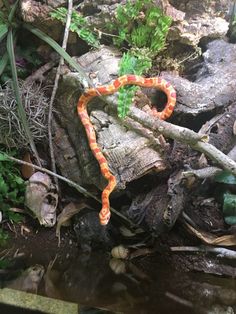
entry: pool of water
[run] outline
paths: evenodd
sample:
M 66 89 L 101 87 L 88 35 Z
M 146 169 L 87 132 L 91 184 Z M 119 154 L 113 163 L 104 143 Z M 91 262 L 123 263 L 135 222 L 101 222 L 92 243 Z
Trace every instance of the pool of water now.
M 11 246 L 1 251 L 1 258 L 5 253 L 5 258 L 11 261 L 8 267 L 1 272 L 1 280 L 0 301 L 5 310 L 0 313 L 11 313 L 6 308 L 7 304 L 23 307 L 33 300 L 32 294 L 37 294 L 39 298 L 37 308 L 31 304 L 31 308 L 46 313 L 85 313 L 89 314 L 104 313 L 123 313 L 132 314 L 161 313 L 174 313 L 178 314 L 191 313 L 236 313 L 236 280 L 231 278 L 194 272 L 186 272 L 174 268 L 168 264 L 161 254 L 155 254 L 144 256 L 131 260 L 121 260 L 112 258 L 109 253 L 96 251 L 89 254 L 81 253 L 74 241 L 66 240 L 62 241 L 62 247 L 58 248 L 56 240 L 52 232 L 42 231 L 41 235 L 25 238 L 18 238 L 11 242 Z M 17 302 L 17 294 L 11 291 L 22 291 L 27 292 L 18 296 L 22 303 Z M 48 299 L 50 304 L 56 301 L 54 309 L 47 308 Z M 65 306 L 73 306 L 69 309 Z

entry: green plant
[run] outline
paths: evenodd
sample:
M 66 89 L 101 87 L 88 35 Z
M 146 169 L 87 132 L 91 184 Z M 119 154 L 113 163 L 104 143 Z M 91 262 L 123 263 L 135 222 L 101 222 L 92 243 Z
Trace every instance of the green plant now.
M 24 79 L 29 75 L 37 68 L 42 64 L 42 62 L 41 58 L 35 50 L 35 48 L 36 47 L 27 45 L 27 47 L 17 46 L 15 47 L 16 55 L 16 64 L 17 74 L 18 78 L 23 79 Z M 4 74 L 3 72 L 0 78 L 0 84 L 5 84 L 11 79 L 12 75 L 11 67 L 9 63 L 4 66 Z
M 0 247 L 5 245 L 6 243 L 9 238 L 9 236 L 7 232 L 5 231 L 0 227 Z M 8 263 L 6 263 L 8 262 L 4 260 L 0 260 L 0 269 L 2 269 L 6 267 Z
M 150 0 L 145 0 L 143 1 L 139 0 L 132 2 L 129 0 L 126 5 L 119 5 L 116 12 L 116 16 L 115 23 L 112 25 L 113 29 L 118 29 L 118 38 L 114 37 L 114 43 L 120 47 L 126 43 L 131 47 L 140 48 L 149 48 L 151 52 L 155 55 L 164 47 L 167 34 L 172 21 L 170 17 L 163 14 L 160 8 L 159 8 Z
M 11 261 L 9 259 L 5 258 L 1 259 L 0 260 L 0 269 L 4 269 L 8 268 L 11 264 Z M 7 234 L 6 232 L 4 236 L 4 232 L 0 227 L 0 247 L 1 245 L 1 239 L 3 239 L 2 245 L 3 245 L 6 243 L 4 242 L 8 240 L 8 232 Z M 3 238 L 2 235 L 2 230 L 3 232 Z M 6 236 L 6 240 L 5 238 Z
M 149 55 L 144 53 L 142 54 L 141 54 L 139 49 L 137 55 L 134 50 L 132 52 L 132 50 L 128 52 L 123 54 L 122 58 L 119 65 L 119 75 L 121 76 L 127 74 L 132 74 L 139 75 L 143 74 L 144 71 L 146 71 L 151 68 L 152 62 L 150 57 L 147 56 Z M 119 89 L 118 98 L 118 109 L 117 107 L 119 117 L 123 118 L 127 115 L 135 93 L 139 87 L 135 86 L 125 86 Z
M 120 68 L 119 75 L 132 74 L 141 75 L 147 72 L 152 67 L 152 61 L 159 52 L 164 48 L 167 34 L 172 21 L 170 17 L 163 14 L 161 10 L 157 7 L 155 5 L 152 0 L 139 0 L 132 2 L 130 0 L 124 5 L 119 5 L 116 12 L 116 17 L 112 26 L 109 26 L 110 30 L 118 29 L 118 36 L 113 39 L 114 44 L 119 47 L 126 44 L 131 48 L 128 52 L 124 54 L 120 62 Z M 127 115 L 134 95 L 138 87 L 134 86 L 125 86 L 120 89 L 118 95 L 118 114 L 122 119 Z
M 4 219 L 10 220 L 15 222 L 19 222 L 21 220 L 21 216 L 17 213 L 10 211 L 10 207 L 23 206 L 24 202 L 25 186 L 25 182 L 20 176 L 18 168 L 16 168 L 15 164 L 6 157 L 5 154 L 0 152 L 0 197 L 1 211 Z
M 72 13 L 71 18 L 70 31 L 77 33 L 77 34 L 81 39 L 85 41 L 91 46 L 98 48 L 100 44 L 99 43 L 98 37 L 92 32 L 86 19 L 79 13 L 75 10 L 73 10 Z M 56 9 L 52 12 L 50 14 L 53 19 L 56 19 L 60 21 L 64 24 L 66 23 L 66 19 L 68 10 L 65 7 L 61 7 Z
M 25 182 L 20 176 L 19 170 L 11 160 L 9 160 L 3 152 L 0 152 L 0 200 L 1 208 L 0 206 L 1 215 L 1 219 L 11 221 L 16 223 L 21 222 L 22 218 L 19 214 L 9 210 L 13 207 L 20 206 L 24 206 Z M 0 246 L 5 245 L 9 237 L 8 232 L 4 231 L 2 227 L 0 227 Z M 1 269 L 1 262 L 0 267 Z
M 38 154 L 36 149 L 32 135 L 29 128 L 25 111 L 23 106 L 22 101 L 20 94 L 17 71 L 15 53 L 14 47 L 17 42 L 17 33 L 19 29 L 23 28 L 28 31 L 32 33 L 39 38 L 48 44 L 59 54 L 73 67 L 77 70 L 79 74 L 79 78 L 84 85 L 90 84 L 93 85 L 91 81 L 83 70 L 67 53 L 60 45 L 47 35 L 36 28 L 28 24 L 17 20 L 16 13 L 19 0 L 17 0 L 13 6 L 9 6 L 8 2 L 4 0 L 4 7 L 0 14 L 0 42 L 5 40 L 6 44 L 6 52 L 2 56 L 0 60 L 0 74 L 1 76 L 9 62 L 10 65 L 12 78 L 12 82 L 17 104 L 18 115 L 22 124 L 25 133 L 32 150 L 37 159 L 39 160 Z
M 222 172 L 215 176 L 215 182 L 222 184 L 223 184 L 220 189 L 220 194 L 222 194 L 223 209 L 223 213 L 224 219 L 227 224 L 232 225 L 236 224 L 236 194 L 231 192 L 232 187 L 235 191 L 236 181 L 236 176 L 227 171 L 222 171 Z

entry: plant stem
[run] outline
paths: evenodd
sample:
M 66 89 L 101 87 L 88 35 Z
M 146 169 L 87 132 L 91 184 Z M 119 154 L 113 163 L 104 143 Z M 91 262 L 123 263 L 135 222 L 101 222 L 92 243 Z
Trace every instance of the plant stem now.
M 40 159 L 33 139 L 28 123 L 27 118 L 23 104 L 21 99 L 20 90 L 19 86 L 15 59 L 14 47 L 13 32 L 11 28 L 9 28 L 7 39 L 7 48 L 12 74 L 13 87 L 16 99 L 17 104 L 17 108 L 19 117 L 21 120 L 25 133 L 29 141 L 30 146 L 34 154 L 38 164 L 41 165 Z
M 56 165 L 54 152 L 53 145 L 52 132 L 53 112 L 53 105 L 58 87 L 58 83 L 60 78 L 61 67 L 64 63 L 64 59 L 62 55 L 60 58 L 59 64 L 57 68 L 54 84 L 51 97 L 49 106 L 48 123 L 48 127 L 49 147 L 51 160 L 51 164 L 53 172 L 56 173 Z M 63 41 L 62 46 L 63 49 L 66 50 L 67 43 L 68 39 L 71 20 L 71 16 L 73 7 L 73 0 L 68 0 L 68 6 L 67 19 L 65 28 Z M 55 176 L 55 182 L 57 189 L 59 191 L 58 180 Z

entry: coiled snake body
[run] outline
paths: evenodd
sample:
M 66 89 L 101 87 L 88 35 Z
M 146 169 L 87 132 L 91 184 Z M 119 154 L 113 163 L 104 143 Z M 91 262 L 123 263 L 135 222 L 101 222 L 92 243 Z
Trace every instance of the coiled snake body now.
M 167 103 L 165 107 L 162 112 L 153 111 L 153 115 L 163 120 L 164 120 L 171 116 L 175 106 L 176 100 L 176 93 L 173 87 L 168 82 L 163 79 L 158 77 L 150 78 L 146 78 L 134 75 L 125 75 L 114 80 L 111 84 L 103 86 L 99 86 L 95 88 L 91 88 L 87 90 L 83 93 L 79 99 L 77 107 L 78 114 L 85 129 L 90 147 L 93 153 L 99 164 L 102 175 L 108 180 L 108 184 L 105 188 L 102 193 L 102 208 L 99 214 L 100 221 L 101 225 L 106 225 L 109 221 L 111 215 L 110 210 L 109 195 L 114 189 L 116 185 L 116 179 L 114 175 L 110 172 L 108 164 L 106 159 L 97 144 L 95 132 L 93 126 L 90 121 L 87 111 L 87 105 L 90 100 L 96 96 L 107 95 L 115 93 L 120 87 L 127 85 L 136 85 L 144 87 L 155 88 L 159 89 L 165 93 L 167 97 Z

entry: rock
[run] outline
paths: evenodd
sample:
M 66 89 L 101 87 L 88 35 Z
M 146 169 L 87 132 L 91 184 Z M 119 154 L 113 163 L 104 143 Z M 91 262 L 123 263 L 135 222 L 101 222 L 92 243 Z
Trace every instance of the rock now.
M 229 24 L 225 19 L 227 16 L 229 7 L 231 2 L 230 0 L 218 1 L 210 1 L 204 0 L 200 2 L 196 0 L 192 0 L 185 2 L 174 0 L 170 3 L 179 10 L 185 12 L 185 19 L 183 23 L 176 23 L 171 30 L 169 36 L 171 40 L 175 38 L 179 42 L 189 45 L 193 46 L 197 46 L 201 40 L 209 41 L 215 38 L 220 38 L 224 37 L 227 33 Z
M 84 210 L 75 217 L 74 229 L 79 243 L 82 251 L 85 252 L 90 253 L 94 248 L 111 249 L 114 245 L 112 234 L 111 224 L 106 228 L 100 224 L 99 219 L 98 212 L 94 210 L 90 210 L 84 211 Z
M 235 76 L 236 64 L 236 45 L 227 42 L 221 39 L 210 42 L 207 46 L 207 50 L 203 53 L 203 62 L 200 68 L 193 77 L 195 81 L 190 81 L 181 77 L 168 74 L 163 74 L 163 77 L 174 85 L 177 91 L 177 105 L 174 114 L 178 115 L 180 120 L 184 121 L 184 116 L 186 116 L 186 120 L 190 118 L 191 120 L 191 116 L 195 117 L 201 114 L 211 113 L 213 117 L 215 112 L 221 110 L 236 101 L 236 96 L 235 92 L 236 84 Z M 205 121 L 210 117 L 206 116 Z
M 228 10 L 230 2 L 226 0 L 222 2 L 214 1 L 213 3 L 205 0 L 200 3 L 195 0 L 191 0 L 186 3 L 175 1 L 160 0 L 156 0 L 154 4 L 162 9 L 165 14 L 171 16 L 173 20 L 173 24 L 170 30 L 167 38 L 169 43 L 176 42 L 196 48 L 201 39 L 208 41 L 214 38 L 224 37 L 227 33 L 229 24 L 224 18 Z M 59 22 L 50 18 L 49 13 L 54 9 L 62 6 L 66 6 L 66 1 L 62 0 L 55 0 L 47 1 L 45 5 L 33 0 L 21 0 L 21 15 L 24 21 L 32 23 L 36 27 L 43 31 L 56 40 L 60 40 L 61 33 L 63 30 L 63 25 Z M 80 2 L 79 13 L 86 17 L 91 29 L 105 34 L 110 33 L 109 25 L 114 22 L 117 8 L 120 5 L 125 5 L 128 0 L 105 0 L 93 1 L 85 0 Z M 71 34 L 69 40 L 69 45 L 68 49 L 78 54 L 79 46 L 83 46 L 83 42 L 76 36 L 76 37 Z M 76 46 L 75 40 L 81 44 Z M 105 38 L 109 38 L 106 34 Z
M 201 39 L 211 39 L 224 37 L 227 33 L 229 23 L 224 18 L 227 12 L 230 1 L 221 1 L 219 5 L 218 0 L 213 3 L 205 0 L 200 3 L 195 0 L 191 0 L 186 2 L 174 1 L 160 0 L 156 0 L 155 5 L 161 8 L 165 14 L 171 16 L 173 20 L 173 24 L 168 35 L 168 42 L 174 41 L 186 45 L 196 47 L 199 43 Z M 82 13 L 86 16 L 89 22 L 93 27 L 105 32 L 107 31 L 107 24 L 111 23 L 114 19 L 118 5 L 124 5 L 128 2 L 125 0 L 120 1 L 114 0 L 103 0 L 92 2 L 88 0 L 84 0 L 81 4 L 80 9 Z
M 206 41 L 206 38 L 211 39 L 224 37 L 227 34 L 229 23 L 220 17 L 213 17 L 205 13 L 205 14 L 191 18 L 186 20 L 180 24 L 175 25 L 171 28 L 168 39 L 172 42 L 174 40 L 186 45 L 195 47 L 199 44 L 200 40 L 204 38 Z

